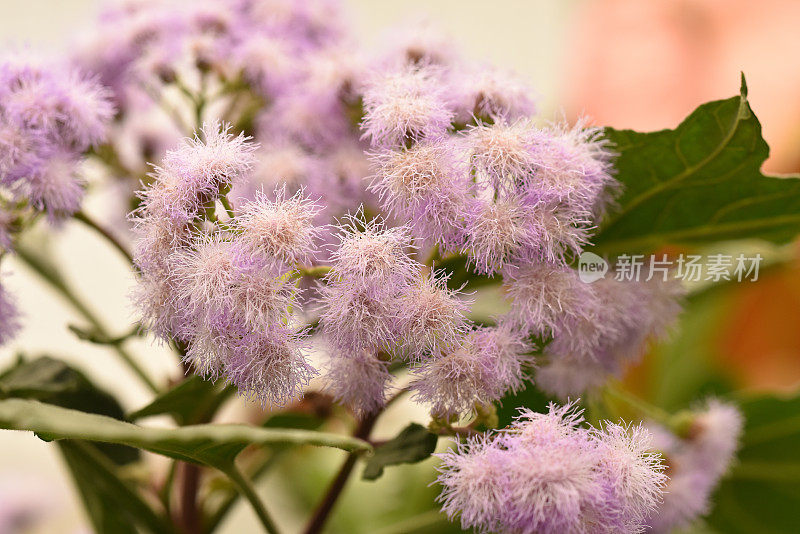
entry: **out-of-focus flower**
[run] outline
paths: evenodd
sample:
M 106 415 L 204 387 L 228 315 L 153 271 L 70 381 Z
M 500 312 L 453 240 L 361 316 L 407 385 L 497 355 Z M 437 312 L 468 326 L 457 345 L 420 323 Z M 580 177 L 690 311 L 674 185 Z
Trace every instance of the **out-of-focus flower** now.
M 685 436 L 680 437 L 657 425 L 653 426 L 658 449 L 664 453 L 669 469 L 669 481 L 665 489 L 664 500 L 647 522 L 649 532 L 668 533 L 674 529 L 684 527 L 708 511 L 710 495 L 732 462 L 742 430 L 743 422 L 742 415 L 735 406 L 710 398 L 706 404 L 693 411 Z
M 82 157 L 85 152 L 105 139 L 114 110 L 110 100 L 110 93 L 93 79 L 75 70 L 23 56 L 12 56 L 0 59 L 0 187 L 5 188 L 15 199 L 27 201 L 34 209 L 46 212 L 51 220 L 57 220 L 78 211 L 83 195 L 83 181 L 78 174 Z
M 664 337 L 675 323 L 681 310 L 680 301 L 684 291 L 678 279 L 622 282 L 607 277 L 589 285 L 593 296 L 584 301 L 585 308 L 580 314 L 562 315 L 554 326 L 554 336 L 544 353 L 550 361 L 540 367 L 537 373 L 538 384 L 545 390 L 562 398 L 581 393 L 605 382 L 609 375 L 620 376 L 626 366 L 640 357 L 648 341 Z
M 349 350 L 345 352 L 339 351 L 333 346 L 326 370 L 326 389 L 341 403 L 349 407 L 359 414 L 371 414 L 385 405 L 386 391 L 393 377 L 389 371 L 387 362 L 380 359 L 378 353 L 367 351 L 353 352 Z

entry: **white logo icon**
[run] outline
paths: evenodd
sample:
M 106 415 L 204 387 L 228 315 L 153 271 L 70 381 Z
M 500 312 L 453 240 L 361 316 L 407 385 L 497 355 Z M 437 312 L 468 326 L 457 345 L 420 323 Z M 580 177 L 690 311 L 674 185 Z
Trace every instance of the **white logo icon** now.
M 580 280 L 588 284 L 604 278 L 609 268 L 608 263 L 601 257 L 591 252 L 584 252 L 579 256 L 578 272 Z

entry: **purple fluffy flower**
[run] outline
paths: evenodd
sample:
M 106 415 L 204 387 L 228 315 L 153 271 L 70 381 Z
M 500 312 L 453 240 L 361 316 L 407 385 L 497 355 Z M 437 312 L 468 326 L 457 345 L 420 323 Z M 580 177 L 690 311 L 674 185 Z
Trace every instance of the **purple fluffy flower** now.
M 466 219 L 466 238 L 465 251 L 473 263 L 477 272 L 485 274 L 495 273 L 527 249 L 538 248 L 538 237 L 526 220 L 527 210 L 513 201 L 499 200 L 495 202 L 481 199 L 476 199 L 470 203 Z
M 141 206 L 134 214 L 134 221 L 156 217 L 169 219 L 177 228 L 193 221 L 208 204 L 213 203 L 220 194 L 244 177 L 253 165 L 254 146 L 241 134 L 235 137 L 229 131 L 229 127 L 214 122 L 204 125 L 201 135 L 184 139 L 178 148 L 167 152 L 161 166 L 157 167 L 152 175 L 153 181 L 149 188 L 139 193 L 142 200 Z
M 349 349 L 341 351 L 333 347 L 326 368 L 326 390 L 331 393 L 337 401 L 349 407 L 357 413 L 362 415 L 373 413 L 385 405 L 386 390 L 394 376 L 388 371 L 388 363 L 379 358 L 379 354 L 371 351 L 362 351 L 354 352 Z
M 547 131 L 549 135 L 540 141 L 538 149 L 539 157 L 536 176 L 538 181 L 526 184 L 525 193 L 530 197 L 556 201 L 574 211 L 591 213 L 596 221 L 604 211 L 610 196 L 618 186 L 612 175 L 613 171 L 611 161 L 614 154 L 607 148 L 607 141 L 602 138 L 602 129 L 595 127 L 587 127 L 582 120 L 572 127 L 564 123 L 555 124 Z
M 477 405 L 490 403 L 499 400 L 508 390 L 515 391 L 520 388 L 525 378 L 524 370 L 531 362 L 530 354 L 532 347 L 517 330 L 502 325 L 494 328 L 479 328 L 465 335 L 460 346 L 453 348 L 444 348 L 424 361 L 421 366 L 413 371 L 416 377 L 411 386 L 415 391 L 415 400 L 431 404 L 431 412 L 437 417 L 447 419 L 472 413 Z
M 244 134 L 234 135 L 230 132 L 231 126 L 215 122 L 204 124 L 199 134 L 192 138 L 186 138 L 177 149 L 168 151 L 164 159 L 163 169 L 180 177 L 181 185 L 186 188 L 187 198 L 191 195 L 201 198 L 217 193 L 220 189 L 231 186 L 234 181 L 244 176 L 252 167 L 255 161 L 253 154 L 256 148 Z
M 379 197 L 383 208 L 390 214 L 408 219 L 416 234 L 447 249 L 456 249 L 463 240 L 461 228 L 468 204 L 468 196 L 471 188 L 466 167 L 459 157 L 458 150 L 452 141 L 423 141 L 406 150 L 400 151 L 383 150 L 372 154 L 376 170 L 370 187 Z
M 573 212 L 562 210 L 552 204 L 542 203 L 527 205 L 515 199 L 499 199 L 492 201 L 485 199 L 473 199 L 466 213 L 464 253 L 472 260 L 478 272 L 488 274 L 496 273 L 507 264 L 523 264 L 535 262 L 563 263 L 568 253 L 579 254 L 588 239 L 587 220 L 579 217 Z
M 516 532 L 528 534 L 593 533 L 636 533 L 642 530 L 643 522 L 660 497 L 665 478 L 659 456 L 651 450 L 650 436 L 645 429 L 608 424 L 604 431 L 580 427 L 583 418 L 572 403 L 561 407 L 551 404 L 547 414 L 523 410 L 512 426 L 496 435 L 471 438 L 456 450 L 439 455 L 442 460 L 438 482 L 444 487 L 439 499 L 443 504 L 442 510 L 452 519 L 460 517 L 462 528 L 474 528 L 482 532 Z
M 16 190 L 24 192 L 33 207 L 40 211 L 46 211 L 51 218 L 58 219 L 78 211 L 84 196 L 84 182 L 78 173 L 79 160 L 75 155 L 66 151 L 61 150 L 43 156 L 43 161 L 40 166 L 33 170 L 25 182 L 17 184 Z
M 471 164 L 479 180 L 504 197 L 513 198 L 519 194 L 520 186 L 534 181 L 540 166 L 541 156 L 538 146 L 545 133 L 534 126 L 529 119 L 520 119 L 509 124 L 504 121 L 492 124 L 480 124 L 469 129 L 465 138 Z
M 220 235 L 215 235 L 195 244 L 193 250 L 182 252 L 174 267 L 180 290 L 176 296 L 193 324 L 189 325 L 190 330 L 196 324 L 202 324 L 213 329 L 239 328 L 257 330 L 275 326 L 286 314 L 294 292 L 292 284 L 273 269 L 270 262 L 252 257 L 244 258 L 239 254 L 235 243 Z
M 230 348 L 231 354 L 226 360 L 224 369 L 228 380 L 235 385 L 243 397 L 256 400 L 263 406 L 268 402 L 281 406 L 293 399 L 300 397 L 311 379 L 318 374 L 316 370 L 308 361 L 301 350 L 304 346 L 302 337 L 284 330 L 278 330 L 268 333 L 246 333 L 232 341 Z
M 387 228 L 384 222 L 377 219 L 366 221 L 362 214 L 345 217 L 339 236 L 339 244 L 332 255 L 333 269 L 326 279 L 332 282 L 346 281 L 373 287 L 385 286 L 388 282 L 407 283 L 418 270 L 418 264 L 411 259 L 407 253 L 412 247 L 412 241 L 408 229 L 404 227 Z
M 482 120 L 490 119 L 495 122 L 501 121 L 514 121 L 519 118 L 533 116 L 536 112 L 536 101 L 529 86 L 518 75 L 487 65 L 482 65 L 456 71 L 448 82 L 454 88 L 456 96 L 454 105 L 457 111 L 457 121 L 468 123 L 475 118 Z
M 509 468 L 510 458 L 509 452 L 487 436 L 479 436 L 458 444 L 456 451 L 450 451 L 438 455 L 442 462 L 437 468 L 440 472 L 438 482 L 443 488 L 438 500 L 443 503 L 442 510 L 451 520 L 459 516 L 462 529 L 477 528 L 479 532 L 502 532 L 507 528 L 504 511 L 511 499 L 510 494 L 513 488 L 512 474 Z
M 504 121 L 488 125 L 480 124 L 470 129 L 466 138 L 473 167 L 479 179 L 486 182 L 501 196 L 522 198 L 528 205 L 543 202 L 554 203 L 565 209 L 579 213 L 598 214 L 607 194 L 615 186 L 610 165 L 612 154 L 606 147 L 597 128 L 587 128 L 581 121 L 573 127 L 558 123 L 546 129 L 536 128 L 530 120 L 523 119 L 508 123 Z
M 455 347 L 467 329 L 467 321 L 465 316 L 469 309 L 469 302 L 459 297 L 458 292 L 450 289 L 446 285 L 447 277 L 434 272 L 415 283 L 410 284 L 398 300 L 397 326 L 406 352 L 413 361 L 421 361 L 426 355 Z
M 668 478 L 663 472 L 665 468 L 660 455 L 654 452 L 655 448 L 652 434 L 642 426 L 625 426 L 608 422 L 603 429 L 593 429 L 600 454 L 599 469 L 603 490 L 610 504 L 602 513 L 617 532 L 640 532 L 642 526 L 661 501 Z
M 558 264 L 542 263 L 534 263 L 517 267 L 512 265 L 504 271 L 506 295 L 511 301 L 510 319 L 528 331 L 537 334 L 551 334 L 567 318 L 581 317 L 590 322 L 595 318 L 589 315 L 597 310 L 596 296 L 591 286 L 581 281 L 575 270 Z
M 407 68 L 375 76 L 366 83 L 363 96 L 364 102 L 365 116 L 362 126 L 365 138 L 369 138 L 373 146 L 388 147 L 400 147 L 428 138 L 434 138 L 442 136 L 450 126 L 453 116 L 453 112 L 448 103 L 444 88 L 437 70 L 429 66 Z
M 649 532 L 664 533 L 687 526 L 694 520 L 708 512 L 710 496 L 732 462 L 742 430 L 743 420 L 740 412 L 735 406 L 711 399 L 691 414 L 691 422 L 684 437 L 678 437 L 659 425 L 653 428 L 658 448 L 665 454 L 669 470 L 669 481 L 665 489 L 664 500 L 647 523 Z
M 329 282 L 319 289 L 320 295 L 318 301 L 323 310 L 320 316 L 320 329 L 330 344 L 339 348 L 344 352 L 353 352 L 385 350 L 392 350 L 398 340 L 396 299 L 399 297 L 397 288 L 389 285 L 382 288 L 363 285 L 355 281 Z
M 174 267 L 177 284 L 174 297 L 183 316 L 180 338 L 188 340 L 189 350 L 187 357 L 199 373 L 215 379 L 220 373 L 237 386 L 242 395 L 259 399 L 263 404 L 270 401 L 281 405 L 297 394 L 315 372 L 299 351 L 300 336 L 290 330 L 289 311 L 295 292 L 292 284 L 273 269 L 269 260 L 252 257 L 242 258 L 235 244 L 221 235 L 215 235 L 195 244 L 194 249 L 180 253 Z
M 664 281 L 654 278 L 648 282 L 621 282 L 607 277 L 588 286 L 595 296 L 584 301 L 584 308 L 580 314 L 561 316 L 553 327 L 554 337 L 544 352 L 549 359 L 547 364 L 541 366 L 537 373 L 537 381 L 545 390 L 562 398 L 578 394 L 603 383 L 609 375 L 620 375 L 627 365 L 638 358 L 649 340 L 665 336 L 676 321 L 681 308 L 680 301 L 683 291 L 679 281 L 675 279 Z
M 297 263 L 308 263 L 314 255 L 315 243 L 321 231 L 313 223 L 321 208 L 319 204 L 307 197 L 302 190 L 287 198 L 286 189 L 276 190 L 274 202 L 262 193 L 257 194 L 256 199 L 243 205 L 235 220 L 236 228 L 241 231 L 238 241 L 244 245 L 247 250 L 260 252 L 291 266 Z
M 78 72 L 55 65 L 35 62 L 29 58 L 7 57 L 0 61 L 0 185 L 5 186 L 16 199 L 26 199 L 34 209 L 47 212 L 51 220 L 57 220 L 78 211 L 83 195 L 83 181 L 79 176 L 79 165 L 85 151 L 105 139 L 110 121 L 115 113 L 108 92 L 93 79 L 84 76 Z
M 387 229 L 382 222 L 375 220 L 367 222 L 359 215 L 346 217 L 344 225 L 340 229 L 339 244 L 331 254 L 332 269 L 325 277 L 325 283 L 320 289 L 320 304 L 323 310 L 320 319 L 321 329 L 331 344 L 341 350 L 357 353 L 364 351 L 391 350 L 398 339 L 397 326 L 398 311 L 397 302 L 399 297 L 419 270 L 419 266 L 406 252 L 410 245 L 410 237 L 407 229 L 400 227 Z

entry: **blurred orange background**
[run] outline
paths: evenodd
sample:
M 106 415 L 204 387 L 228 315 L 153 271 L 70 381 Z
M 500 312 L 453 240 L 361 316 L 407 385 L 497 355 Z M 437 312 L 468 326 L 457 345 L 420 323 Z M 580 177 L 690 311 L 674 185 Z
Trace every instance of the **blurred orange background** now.
M 569 117 L 587 114 L 596 124 L 647 131 L 674 127 L 700 103 L 736 95 L 740 70 L 747 77 L 750 103 L 763 125 L 763 134 L 772 150 L 763 170 L 768 173 L 795 173 L 800 171 L 800 5 L 796 0 L 596 0 L 580 3 L 573 12 L 574 20 L 567 25 L 569 46 L 563 88 Z M 730 290 L 723 313 L 716 319 L 711 351 L 719 369 L 738 387 L 781 389 L 796 387 L 800 380 L 800 248 L 794 248 L 794 261 L 765 273 L 758 283 L 737 285 Z M 642 368 L 632 371 L 632 376 L 642 379 Z

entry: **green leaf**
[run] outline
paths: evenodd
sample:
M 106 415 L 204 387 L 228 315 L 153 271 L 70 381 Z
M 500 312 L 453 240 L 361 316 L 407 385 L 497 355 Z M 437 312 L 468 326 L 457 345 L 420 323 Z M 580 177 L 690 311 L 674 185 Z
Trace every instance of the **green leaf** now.
M 136 420 L 152 416 L 168 414 L 180 425 L 191 424 L 206 420 L 233 394 L 234 388 L 230 387 L 220 388 L 213 383 L 193 375 L 157 397 L 148 405 L 130 414 L 129 419 Z
M 748 104 L 746 86 L 742 77 L 741 96 L 703 104 L 675 129 L 646 133 L 608 128 L 604 133 L 619 154 L 615 164 L 623 190 L 616 209 L 601 225 L 601 232 L 595 237 L 596 251 L 602 254 L 647 253 L 667 244 L 691 245 L 731 239 L 760 238 L 780 243 L 789 241 L 800 232 L 800 179 L 796 176 L 783 178 L 766 176 L 759 169 L 770 151 L 761 134 L 761 125 Z
M 114 465 L 92 445 L 84 441 L 72 440 L 65 440 L 58 443 L 67 465 L 71 472 L 89 517 L 96 532 L 110 532 L 122 534 L 135 534 L 144 530 L 155 534 L 175 532 L 168 520 L 157 515 L 141 497 L 138 492 L 122 479 L 116 471 Z
M 363 478 L 367 480 L 374 480 L 382 476 L 385 466 L 419 462 L 426 459 L 434 452 L 437 443 L 438 437 L 417 423 L 411 423 L 393 439 L 377 447 L 373 455 L 368 461 L 363 473 Z
M 216 424 L 194 425 L 171 429 L 140 426 L 103 416 L 66 409 L 30 400 L 9 399 L 0 401 L 0 428 L 33 431 L 46 440 L 77 439 L 127 445 L 180 460 L 211 466 L 224 470 L 229 468 L 238 454 L 249 445 L 263 445 L 282 444 L 328 446 L 351 452 L 370 451 L 372 446 L 362 440 L 333 434 L 291 429 L 269 429 L 239 424 Z
M 786 399 L 770 396 L 765 396 L 744 401 L 740 405 L 746 419 L 744 433 L 736 464 L 717 490 L 715 498 L 716 505 L 707 522 L 718 531 L 730 534 L 761 532 L 768 532 L 772 534 L 796 533 L 798 528 L 798 511 L 800 507 L 800 460 L 797 455 L 800 450 L 800 396 Z
M 29 361 L 21 361 L 0 376 L 0 399 L 18 398 L 36 400 L 61 407 L 108 416 L 115 419 L 124 419 L 124 410 L 115 398 L 95 385 L 82 373 L 64 362 L 45 356 Z M 103 445 L 99 449 L 116 463 L 121 465 L 139 460 L 139 454 L 137 450 L 126 447 Z
M 275 414 L 265 421 L 262 426 L 266 428 L 293 428 L 307 430 L 316 430 L 324 424 L 325 419 L 314 413 L 297 411 L 288 411 Z

